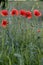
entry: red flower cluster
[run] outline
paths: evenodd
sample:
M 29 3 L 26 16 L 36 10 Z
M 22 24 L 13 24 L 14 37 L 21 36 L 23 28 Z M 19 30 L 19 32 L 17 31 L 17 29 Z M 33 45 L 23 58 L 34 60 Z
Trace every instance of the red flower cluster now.
M 18 11 L 17 9 L 12 9 L 10 13 L 12 16 L 16 15 L 16 17 L 19 13 L 21 16 L 27 17 L 25 18 L 31 19 L 32 17 L 32 12 L 28 11 L 22 9 Z M 39 10 L 35 10 L 34 9 L 33 14 L 38 17 L 42 15 L 40 11 Z M 2 10 L 0 13 L 2 16 L 8 16 L 9 12 L 8 14 L 8 10 Z M 5 28 L 7 26 L 8 22 L 7 20 L 2 20 L 1 26 Z M 37 32 L 40 32 L 40 30 L 37 30 Z
M 32 17 L 32 12 L 28 11 L 26 11 L 22 9 L 19 11 L 16 9 L 12 9 L 10 13 L 12 16 L 16 15 L 17 16 L 19 14 L 29 19 L 33 18 Z M 34 9 L 33 14 L 38 17 L 42 15 L 40 11 L 39 10 L 35 10 Z M 0 13 L 2 16 L 7 16 L 8 14 L 8 10 L 2 10 Z
M 30 11 L 20 10 L 20 15 L 27 17 L 28 19 L 32 18 L 32 13 Z

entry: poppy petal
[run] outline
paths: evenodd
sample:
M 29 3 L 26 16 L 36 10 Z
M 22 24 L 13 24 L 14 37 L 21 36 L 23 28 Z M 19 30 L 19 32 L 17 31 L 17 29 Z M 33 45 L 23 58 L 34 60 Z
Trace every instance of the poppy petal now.
M 2 10 L 0 13 L 2 16 L 7 16 L 8 15 L 8 11 L 6 10 Z

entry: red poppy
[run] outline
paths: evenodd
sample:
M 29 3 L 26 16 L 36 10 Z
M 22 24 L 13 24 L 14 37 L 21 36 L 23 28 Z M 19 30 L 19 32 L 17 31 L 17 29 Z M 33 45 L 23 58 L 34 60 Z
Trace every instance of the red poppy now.
M 0 14 L 3 16 L 7 16 L 8 15 L 8 11 L 6 10 L 2 10 Z
M 40 29 L 38 29 L 37 32 L 40 32 Z
M 26 11 L 22 9 L 22 10 L 19 11 L 19 14 L 23 16 L 26 16 Z
M 32 13 L 30 11 L 26 11 L 26 17 L 29 19 L 33 18 L 32 17 Z
M 18 10 L 14 9 L 12 9 L 13 10 L 9 13 L 13 16 L 16 15 L 18 15 Z
M 34 12 L 33 12 L 35 16 L 41 16 L 41 12 L 38 10 L 34 10 Z
M 7 26 L 8 22 L 7 20 L 2 20 L 2 24 L 1 22 L 2 27 L 6 28 L 5 27 Z

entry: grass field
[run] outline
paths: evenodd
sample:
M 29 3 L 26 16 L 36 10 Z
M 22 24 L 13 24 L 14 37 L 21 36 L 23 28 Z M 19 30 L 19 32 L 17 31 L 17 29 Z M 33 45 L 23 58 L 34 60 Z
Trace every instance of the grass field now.
M 6 19 L 9 23 L 6 28 L 2 28 L 4 27 L 0 26 L 0 65 L 43 65 L 43 5 L 42 7 L 43 3 L 43 2 L 30 2 L 32 1 L 28 2 L 22 2 L 18 1 L 20 2 L 8 2 L 8 7 L 6 8 L 9 12 L 14 8 L 16 8 L 18 10 L 23 9 L 32 11 L 33 14 L 33 10 L 36 9 L 40 10 L 42 14 L 42 16 L 40 17 L 36 17 L 33 15 L 32 19 L 29 20 L 29 19 L 19 15 L 17 16 L 13 16 L 9 15 L 6 17 L 4 17 L 0 15 L 0 25 L 3 19 Z M 38 29 L 40 29 L 40 32 L 37 32 Z M 33 26 L 34 27 L 31 26 L 32 24 Z M 0 9 L 1 11 L 1 7 Z

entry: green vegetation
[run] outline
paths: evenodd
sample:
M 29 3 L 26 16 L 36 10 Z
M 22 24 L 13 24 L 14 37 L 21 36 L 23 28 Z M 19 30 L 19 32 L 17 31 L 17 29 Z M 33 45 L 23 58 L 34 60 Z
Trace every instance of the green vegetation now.
M 20 16 L 15 16 L 13 17 L 9 15 L 10 16 L 3 18 L 5 17 L 0 16 L 0 24 L 2 20 L 3 19 L 7 19 L 7 20 L 9 23 L 7 27 L 5 28 L 4 28 L 0 26 L 0 65 L 43 65 L 43 20 L 41 18 L 37 18 L 33 16 L 34 17 L 30 20 L 26 18 L 19 15 Z M 19 11 L 20 9 L 31 10 L 31 8 L 33 12 L 34 9 L 39 9 L 42 13 L 43 9 L 43 5 L 42 7 L 43 3 L 43 2 L 38 2 L 38 5 L 36 4 L 37 2 L 14 2 L 16 3 L 12 2 L 8 2 L 8 8 L 7 8 L 9 11 L 9 13 L 11 9 L 14 8 L 18 9 Z M 40 29 L 40 32 L 37 32 L 38 29 Z M 32 26 L 33 24 L 33 28 Z

